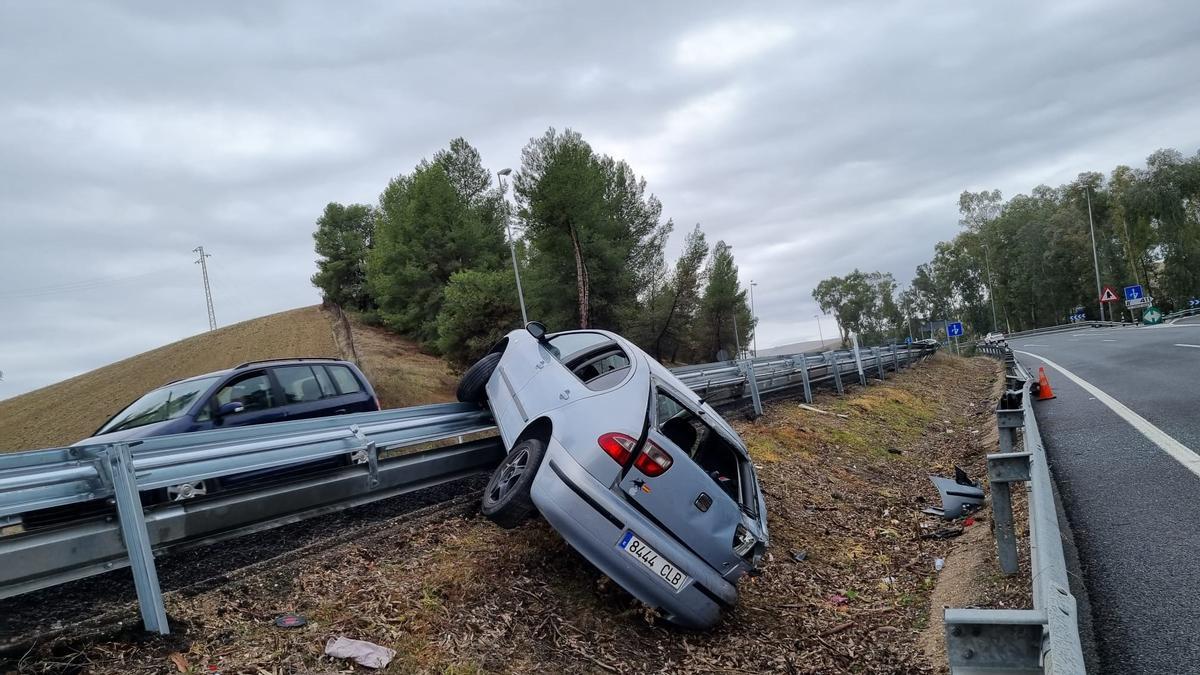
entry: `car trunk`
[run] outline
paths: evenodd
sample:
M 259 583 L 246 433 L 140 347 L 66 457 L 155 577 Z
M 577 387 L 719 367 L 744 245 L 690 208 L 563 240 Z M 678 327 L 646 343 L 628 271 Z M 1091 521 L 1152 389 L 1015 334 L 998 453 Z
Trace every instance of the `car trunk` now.
M 700 409 L 683 405 L 686 398 L 659 385 L 654 394 L 656 402 L 647 434 L 647 444 L 642 449 L 643 454 L 657 448 L 670 456 L 670 466 L 656 476 L 654 466 L 639 467 L 636 458 L 619 483 L 619 488 L 639 509 L 723 575 L 731 571 L 739 564 L 748 565 L 733 549 L 738 526 L 744 519 L 743 505 L 752 511 L 757 498 L 752 485 L 747 484 L 753 474 L 742 465 L 746 460 L 731 442 L 706 422 Z

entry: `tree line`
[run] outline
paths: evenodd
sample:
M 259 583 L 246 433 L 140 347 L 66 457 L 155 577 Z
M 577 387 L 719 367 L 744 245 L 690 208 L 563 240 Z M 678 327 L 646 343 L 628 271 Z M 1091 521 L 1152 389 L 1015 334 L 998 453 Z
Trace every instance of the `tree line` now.
M 1069 184 L 1052 187 L 1042 185 L 1004 201 L 999 190 L 961 193 L 959 203 L 961 231 L 952 239 L 935 244 L 933 259 L 917 267 L 909 287 L 899 293 L 892 274 L 858 271 L 822 280 L 812 293 L 822 310 L 836 317 L 844 339 L 853 331 L 870 342 L 920 336 L 922 326 L 945 320 L 962 320 L 967 331 L 980 334 L 992 331 L 1011 332 L 1064 323 L 1080 310 L 1090 319 L 1100 319 L 1095 270 L 1098 261 L 1101 285 L 1112 286 L 1119 297 L 1123 286 L 1140 284 L 1163 312 L 1187 307 L 1190 299 L 1200 295 L 1200 152 L 1187 158 L 1172 148 L 1151 153 L 1142 169 L 1119 165 L 1108 174 L 1084 172 Z M 1134 320 L 1138 317 L 1120 302 L 1108 304 L 1105 318 Z M 1095 262 L 1091 243 L 1094 229 Z
M 710 247 L 698 224 L 687 234 L 682 253 L 673 264 L 665 260 L 665 247 L 674 222 L 662 219 L 663 206 L 626 162 L 596 152 L 579 133 L 549 129 L 523 147 L 520 168 L 511 174 L 513 202 L 506 200 L 505 187 L 483 163 L 479 152 L 462 137 L 388 182 L 375 205 L 329 203 L 317 221 L 314 236 L 318 272 L 311 279 L 325 299 L 419 342 L 424 348 L 463 365 L 475 360 L 522 320 L 511 258 L 516 257 L 530 320 L 543 321 L 552 331 L 574 328 L 603 328 L 622 333 L 662 362 L 683 363 L 730 358 L 751 340 L 755 326 L 730 246 L 722 240 Z M 519 226 L 509 241 L 510 220 Z

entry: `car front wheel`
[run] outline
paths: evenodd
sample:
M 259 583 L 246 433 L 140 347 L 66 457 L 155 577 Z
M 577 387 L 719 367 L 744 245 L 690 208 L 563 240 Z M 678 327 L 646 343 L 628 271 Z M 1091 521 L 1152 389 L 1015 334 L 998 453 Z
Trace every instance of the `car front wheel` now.
M 526 439 L 516 445 L 492 475 L 484 491 L 481 510 L 490 519 L 502 527 L 510 529 L 516 527 L 531 516 L 536 508 L 532 501 L 530 492 L 533 480 L 544 456 L 545 444 L 537 439 Z
M 501 353 L 490 353 L 471 366 L 464 374 L 459 383 L 456 394 L 459 401 L 469 403 L 483 403 L 486 398 L 486 385 L 498 365 L 502 355 Z

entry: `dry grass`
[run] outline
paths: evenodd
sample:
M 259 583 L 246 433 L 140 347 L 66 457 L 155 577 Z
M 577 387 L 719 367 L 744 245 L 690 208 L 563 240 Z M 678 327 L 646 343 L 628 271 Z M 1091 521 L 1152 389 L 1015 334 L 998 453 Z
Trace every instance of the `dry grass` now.
M 88 436 L 113 414 L 144 393 L 170 381 L 231 367 L 250 360 L 299 356 L 352 358 L 335 337 L 333 317 L 319 306 L 310 306 L 253 319 L 179 341 L 0 403 L 0 452 L 67 445 Z M 414 344 L 386 331 L 352 322 L 354 339 L 363 369 L 386 408 L 453 400 L 457 379 L 442 360 L 419 352 Z
M 88 436 L 113 414 L 146 392 L 173 380 L 231 367 L 249 360 L 295 356 L 339 356 L 329 319 L 319 306 L 312 306 L 261 317 L 184 339 L 23 395 L 0 401 L 0 452 L 66 445 Z
M 455 400 L 455 391 L 458 379 L 443 360 L 421 352 L 416 345 L 385 329 L 369 326 L 358 321 L 350 316 L 354 344 L 360 360 L 360 365 L 379 395 L 383 407 L 392 408 Z
M 668 672 L 925 673 L 944 669 L 924 651 L 921 634 L 931 621 L 931 593 L 938 584 L 932 561 L 955 548 L 956 542 L 921 539 L 929 520 L 918 509 L 938 499 L 925 474 L 949 471 L 956 462 L 981 477 L 984 455 L 995 445 L 992 388 L 1000 373 L 994 361 L 939 356 L 925 365 L 843 398 L 823 394 L 814 405 L 848 416 L 814 414 L 786 401 L 770 405 L 764 419 L 738 425 L 759 465 L 770 516 L 772 551 L 761 577 L 743 582 L 738 607 L 714 630 L 700 634 L 665 625 L 573 552 L 542 520 L 510 532 L 500 530 L 473 512 L 373 529 L 351 542 L 240 574 L 215 589 L 167 594 L 167 609 L 181 636 L 138 643 L 107 639 L 41 645 L 26 663 L 68 660 L 88 672 L 152 673 L 172 670 L 171 652 L 178 651 L 195 672 L 347 672 L 350 667 L 320 654 L 326 639 L 337 634 L 384 644 L 399 651 L 391 673 Z M 272 617 L 283 611 L 299 611 L 311 620 L 306 628 L 285 631 L 271 626 Z

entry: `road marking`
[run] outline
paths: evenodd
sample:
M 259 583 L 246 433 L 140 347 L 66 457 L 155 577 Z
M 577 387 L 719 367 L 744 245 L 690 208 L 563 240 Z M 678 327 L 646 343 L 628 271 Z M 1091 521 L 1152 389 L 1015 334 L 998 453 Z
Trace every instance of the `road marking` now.
M 1041 361 L 1058 371 L 1102 402 L 1136 429 L 1194 474 L 1200 477 L 1200 456 L 1177 440 L 1108 394 L 1053 361 L 1029 352 L 1018 351 Z
M 1200 348 L 1200 345 L 1190 344 L 1177 343 L 1173 346 L 1183 347 L 1196 348 Z
M 1020 346 L 1027 347 L 1047 347 L 1050 345 L 1038 344 L 1024 344 Z
M 1112 339 L 1104 339 L 1101 341 L 1108 342 L 1115 342 L 1118 340 Z

